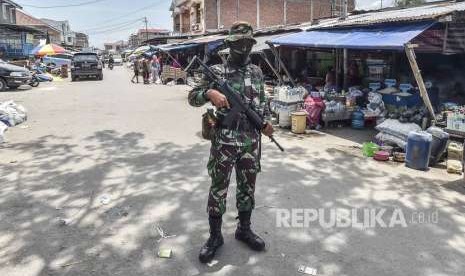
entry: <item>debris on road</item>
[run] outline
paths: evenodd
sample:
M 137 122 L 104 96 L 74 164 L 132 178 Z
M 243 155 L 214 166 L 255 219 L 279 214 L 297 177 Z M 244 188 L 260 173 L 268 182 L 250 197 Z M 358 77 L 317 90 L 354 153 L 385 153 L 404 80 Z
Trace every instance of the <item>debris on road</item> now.
M 126 207 L 119 206 L 115 206 L 105 211 L 104 213 L 110 216 L 125 217 L 126 217 L 129 215 L 129 211 L 131 206 L 124 206 Z
M 172 254 L 172 250 L 171 249 L 163 248 L 159 250 L 158 255 L 159 258 L 171 258 Z
M 158 225 L 157 224 L 156 229 L 160 237 L 157 241 L 158 242 L 159 242 L 164 239 L 175 237 L 177 236 L 175 235 L 168 235 L 167 232 L 165 232 L 163 228 L 162 228 Z
M 5 132 L 8 128 L 8 126 L 4 123 L 1 121 L 0 122 L 0 143 L 3 143 L 4 141 L 4 134 Z
M 71 219 L 59 218 L 58 219 L 59 225 L 62 226 L 66 226 L 70 224 L 72 220 Z
M 27 113 L 26 109 L 22 106 L 17 104 L 12 101 L 8 101 L 4 102 L 0 102 L 0 143 L 4 143 L 4 134 L 8 127 L 12 127 L 21 124 L 27 120 Z
M 278 208 L 275 206 L 261 205 L 257 206 L 256 205 L 255 209 L 267 208 L 271 209 L 274 208 Z
M 300 265 L 298 271 L 299 272 L 304 274 L 316 276 L 317 274 L 317 270 L 318 269 L 309 267 L 302 265 Z
M 217 260 L 212 260 L 211 262 L 207 263 L 207 266 L 212 267 L 219 263 L 219 261 Z
M 111 196 L 108 194 L 104 194 L 99 197 L 99 202 L 104 205 L 105 205 L 109 204 L 111 200 Z
M 29 127 L 29 125 L 22 125 L 20 126 L 19 127 L 19 128 L 24 129 L 28 129 Z
M 62 264 L 61 267 L 64 268 L 70 266 L 71 266 L 82 263 L 84 261 L 78 261 L 69 263 L 65 264 Z
M 12 127 L 20 124 L 26 121 L 27 119 L 27 112 L 25 108 L 21 105 L 17 104 L 13 101 L 8 101 L 0 103 L 0 121 L 7 125 L 7 126 Z

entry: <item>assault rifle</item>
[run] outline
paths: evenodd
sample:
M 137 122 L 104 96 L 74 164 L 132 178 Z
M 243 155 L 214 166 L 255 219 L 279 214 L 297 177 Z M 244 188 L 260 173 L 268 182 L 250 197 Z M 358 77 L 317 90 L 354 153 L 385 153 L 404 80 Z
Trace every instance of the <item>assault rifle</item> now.
M 260 133 L 266 125 L 265 121 L 253 110 L 245 104 L 241 98 L 228 83 L 227 81 L 219 77 L 203 62 L 196 56 L 195 56 L 187 68 L 185 69 L 186 71 L 197 61 L 201 66 L 204 70 L 204 74 L 212 81 L 215 83 L 218 89 L 227 99 L 231 106 L 231 109 L 223 122 L 227 125 L 231 125 L 233 122 L 233 120 L 238 117 L 236 115 L 242 112 L 246 115 L 248 119 Z M 284 148 L 279 144 L 273 136 L 269 136 L 272 142 L 284 153 Z

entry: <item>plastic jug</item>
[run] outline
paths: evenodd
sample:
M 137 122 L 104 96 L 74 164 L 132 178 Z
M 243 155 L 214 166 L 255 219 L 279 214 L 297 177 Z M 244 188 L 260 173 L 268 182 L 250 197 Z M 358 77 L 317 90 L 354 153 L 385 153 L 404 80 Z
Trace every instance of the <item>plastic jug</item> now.
M 410 132 L 408 136 L 406 155 L 406 166 L 413 169 L 420 170 L 427 170 L 429 165 L 430 155 L 431 157 L 432 135 L 426 132 L 420 131 L 422 132 Z

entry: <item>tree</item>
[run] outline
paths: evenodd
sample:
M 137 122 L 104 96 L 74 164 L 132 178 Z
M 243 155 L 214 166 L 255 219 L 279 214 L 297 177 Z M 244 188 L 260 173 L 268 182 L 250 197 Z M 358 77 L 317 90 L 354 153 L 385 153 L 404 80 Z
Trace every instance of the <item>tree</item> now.
M 397 0 L 396 2 L 396 6 L 401 7 L 410 7 L 420 5 L 426 3 L 426 0 Z

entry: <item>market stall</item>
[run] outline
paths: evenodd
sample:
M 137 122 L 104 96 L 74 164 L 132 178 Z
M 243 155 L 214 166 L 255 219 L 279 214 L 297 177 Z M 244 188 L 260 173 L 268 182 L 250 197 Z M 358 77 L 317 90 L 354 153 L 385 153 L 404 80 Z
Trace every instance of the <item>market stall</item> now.
M 323 86 L 308 86 L 308 96 L 305 100 L 304 108 L 307 112 L 307 124 L 311 127 L 331 126 L 331 122 L 349 122 L 353 129 L 361 129 L 367 126 L 375 126 L 380 133 L 372 140 L 389 150 L 388 158 L 393 152 L 403 153 L 409 166 L 418 169 L 427 169 L 429 165 L 417 165 L 418 158 L 429 159 L 431 153 L 434 159 L 442 155 L 446 148 L 448 137 L 444 130 L 435 128 L 423 133 L 422 131 L 444 119 L 442 115 L 437 118 L 438 110 L 436 101 L 431 101 L 434 84 L 424 80 L 418 64 L 416 51 L 424 52 L 424 45 L 417 45 L 418 37 L 431 28 L 441 29 L 446 25 L 435 20 L 424 20 L 417 22 L 401 22 L 328 29 L 315 29 L 304 32 L 292 34 L 273 39 L 268 42 L 279 62 L 280 68 L 291 81 L 291 86 L 297 87 L 303 83 L 293 75 L 298 51 L 327 51 L 334 55 L 334 71 L 328 70 Z M 352 70 L 352 62 L 362 64 L 367 68 L 354 86 L 351 71 L 361 72 L 355 65 Z M 412 159 L 411 153 L 415 144 L 427 147 L 440 148 L 439 152 L 426 150 Z M 448 117 L 449 125 L 460 122 L 463 116 L 461 111 L 456 111 Z M 401 65 L 408 67 L 404 75 L 397 74 Z M 388 62 L 391 56 L 393 60 L 402 60 L 403 64 L 395 64 Z M 284 112 L 280 112 L 278 119 L 282 119 Z M 384 153 L 378 158 L 383 159 L 386 154 Z M 465 128 L 461 124 L 455 128 Z M 286 116 L 293 116 L 291 111 Z
M 343 49 L 344 63 L 347 64 L 348 54 L 347 49 L 362 50 L 405 51 L 411 56 L 413 50 L 409 43 L 413 39 L 433 25 L 432 21 L 406 24 L 387 25 L 372 27 L 330 30 L 318 30 L 287 35 L 269 41 L 270 47 L 277 53 L 276 47 L 280 46 L 289 47 L 323 49 L 327 48 L 336 50 Z M 313 87 L 309 88 L 314 91 L 311 95 L 323 96 L 325 100 L 325 109 L 322 115 L 323 121 L 327 127 L 330 122 L 351 120 L 354 111 L 362 112 L 365 121 L 375 121 L 386 114 L 381 95 L 376 92 L 382 87 L 390 83 L 373 82 L 364 88 L 360 86 L 346 88 L 341 85 L 326 85 L 317 90 Z M 430 115 L 434 118 L 434 113 L 421 76 L 416 81 L 421 89 L 419 94 L 430 111 Z M 281 60 L 280 65 L 291 80 L 293 78 Z M 414 57 L 410 62 L 413 70 L 419 71 Z M 356 102 L 362 98 L 369 99 L 368 103 L 365 107 L 364 102 Z M 344 64 L 344 73 L 348 71 Z M 397 93 L 394 97 L 401 97 Z M 360 110 L 356 107 L 364 107 Z M 344 79 L 348 78 L 346 73 Z

